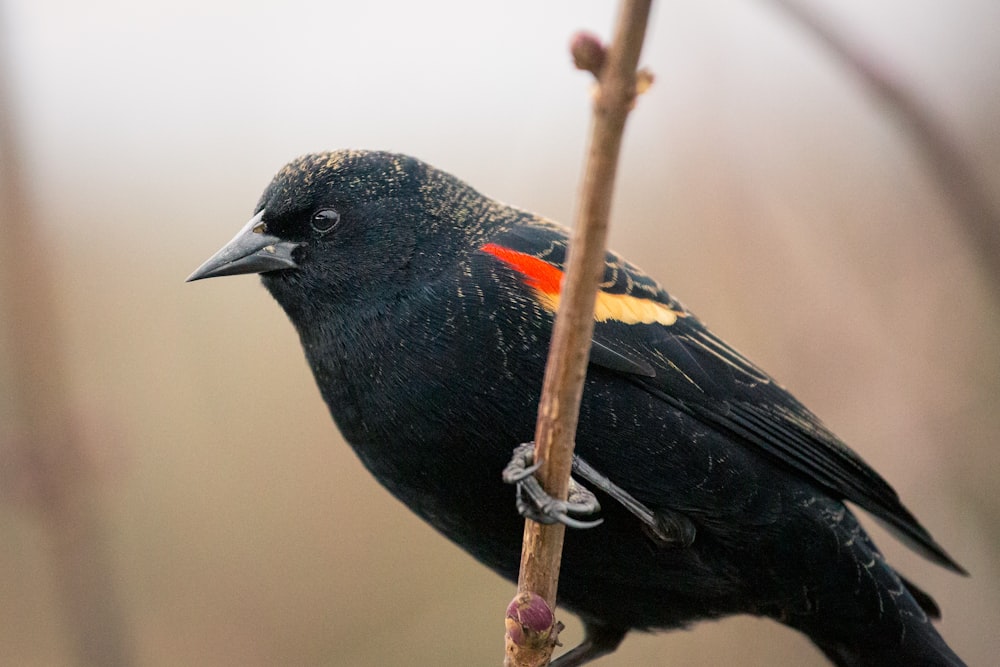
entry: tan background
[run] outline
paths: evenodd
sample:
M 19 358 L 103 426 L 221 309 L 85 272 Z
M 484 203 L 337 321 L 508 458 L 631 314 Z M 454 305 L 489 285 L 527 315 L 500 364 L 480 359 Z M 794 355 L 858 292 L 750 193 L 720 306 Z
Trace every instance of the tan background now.
M 503 611 L 514 590 L 417 520 L 365 474 L 326 416 L 290 324 L 255 279 L 243 277 L 186 285 L 183 279 L 242 225 L 274 171 L 298 153 L 337 147 L 386 148 L 418 155 L 504 200 L 569 222 L 588 123 L 588 78 L 570 68 L 566 45 L 574 29 L 611 30 L 611 2 L 379 3 L 7 0 L 0 45 L 8 64 L 30 189 L 56 273 L 70 398 L 99 465 L 116 580 L 140 665 L 499 665 Z M 936 597 L 945 612 L 942 633 L 971 665 L 992 664 L 1000 652 L 1000 498 L 998 490 L 1000 409 L 1000 311 L 959 230 L 952 208 L 899 127 L 848 73 L 769 3 L 713 0 L 658 4 L 643 59 L 658 76 L 627 129 L 612 245 L 655 276 L 722 335 L 773 373 L 894 484 L 910 507 L 973 576 L 962 579 L 924 562 L 878 531 L 876 535 L 891 561 Z M 997 207 L 1000 201 L 1000 6 L 993 0 L 855 2 L 823 4 L 920 94 L 963 147 Z M 48 535 L 32 510 L 10 497 L 0 505 L 0 664 L 69 665 L 70 645 L 49 563 Z M 604 665 L 822 665 L 807 641 L 771 622 L 735 618 L 668 635 L 631 637 Z M 9 335 L 0 333 L 0 399 L 16 391 L 5 378 Z M 565 641 L 578 640 L 579 626 L 571 622 Z

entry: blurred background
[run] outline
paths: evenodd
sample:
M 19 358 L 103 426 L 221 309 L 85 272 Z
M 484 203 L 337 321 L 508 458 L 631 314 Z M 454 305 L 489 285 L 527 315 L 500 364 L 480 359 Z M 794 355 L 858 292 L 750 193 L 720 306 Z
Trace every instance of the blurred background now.
M 581 27 L 609 37 L 616 7 L 597 1 L 475 3 L 439 0 L 381 3 L 6 0 L 0 3 L 4 199 L 0 205 L 0 496 L 0 664 L 31 666 L 113 663 L 145 665 L 500 665 L 504 608 L 515 590 L 412 516 L 376 484 L 339 437 L 313 384 L 293 329 L 256 279 L 245 277 L 185 285 L 184 278 L 243 225 L 272 173 L 297 154 L 342 146 L 409 152 L 457 175 L 494 197 L 570 223 L 589 125 L 591 77 L 572 69 L 566 44 Z M 943 635 L 971 665 L 992 664 L 1000 651 L 1000 449 L 1000 291 L 936 176 L 895 115 L 803 27 L 769 1 L 693 0 L 657 3 L 642 60 L 658 77 L 627 126 L 611 235 L 613 247 L 650 272 L 720 334 L 776 376 L 893 483 L 911 509 L 973 576 L 962 579 L 919 559 L 877 528 L 873 529 L 889 560 L 941 603 Z M 993 0 L 817 2 L 813 6 L 917 96 L 962 152 L 988 202 L 1000 209 L 1000 5 Z M 808 641 L 772 622 L 737 617 L 668 634 L 631 636 L 603 665 L 826 665 Z M 567 617 L 566 645 L 580 640 L 580 626 Z

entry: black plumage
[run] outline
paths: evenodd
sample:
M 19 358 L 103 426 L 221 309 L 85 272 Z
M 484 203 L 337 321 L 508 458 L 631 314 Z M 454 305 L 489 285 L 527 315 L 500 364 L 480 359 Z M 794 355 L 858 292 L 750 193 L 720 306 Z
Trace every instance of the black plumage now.
M 904 506 L 890 485 L 764 372 L 709 331 L 694 315 L 635 267 L 609 252 L 595 316 L 594 346 L 581 409 L 576 451 L 580 458 L 669 526 L 683 526 L 684 540 L 667 540 L 600 488 L 602 525 L 566 534 L 559 601 L 584 618 L 589 643 L 558 665 L 577 665 L 614 648 L 628 630 L 681 627 L 697 621 L 742 613 L 767 616 L 805 633 L 838 665 L 962 665 L 928 621 L 939 613 L 930 597 L 903 579 L 888 565 L 843 501 L 852 501 L 878 518 L 923 555 L 952 570 L 963 572 Z M 531 438 L 567 240 L 566 230 L 533 214 L 492 201 L 457 179 L 411 157 L 379 152 L 341 151 L 302 157 L 280 171 L 260 200 L 251 223 L 191 278 L 256 272 L 293 322 L 332 418 L 366 466 L 400 501 L 489 567 L 514 580 L 518 569 L 522 520 L 514 510 L 514 492 L 499 477 L 516 445 Z

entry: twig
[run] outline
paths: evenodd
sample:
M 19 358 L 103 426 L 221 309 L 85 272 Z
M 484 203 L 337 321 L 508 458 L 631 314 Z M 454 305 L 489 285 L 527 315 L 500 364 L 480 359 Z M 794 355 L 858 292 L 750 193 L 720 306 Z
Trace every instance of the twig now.
M 133 663 L 122 611 L 115 594 L 113 568 L 86 445 L 70 423 L 70 412 L 56 316 L 55 283 L 46 246 L 41 239 L 27 195 L 12 115 L 12 97 L 6 78 L 6 63 L 0 58 L 0 235 L 0 302 L 6 307 L 0 320 L 7 328 L 9 364 L 5 364 L 5 378 L 12 387 L 13 414 L 0 433 L 0 490 L 34 509 L 48 531 L 54 577 L 68 629 L 72 632 L 75 662 L 82 666 L 120 667 Z
M 958 221 L 973 252 L 990 278 L 994 294 L 1000 299 L 1000 211 L 984 190 L 973 169 L 946 129 L 926 106 L 915 92 L 911 90 L 883 64 L 856 42 L 851 40 L 830 21 L 797 0 L 770 0 L 810 32 L 832 53 L 851 69 L 878 99 L 902 121 L 903 127 L 932 170 L 939 184 L 956 209 Z
M 594 72 L 598 79 L 590 144 L 575 228 L 569 247 L 566 271 L 543 384 L 535 436 L 536 457 L 544 463 L 537 474 L 544 489 L 554 498 L 567 498 L 575 434 L 594 324 L 594 310 L 597 287 L 604 274 L 604 255 L 612 193 L 624 125 L 637 93 L 637 66 L 652 0 L 623 0 L 613 40 L 606 53 L 594 37 L 579 35 L 573 39 L 572 50 L 577 65 Z M 508 612 L 507 667 L 535 667 L 549 663 L 558 631 L 553 625 L 564 532 L 562 524 L 544 525 L 526 519 L 517 597 Z M 531 610 L 536 623 L 524 623 L 527 617 L 517 612 L 521 609 Z M 548 620 L 548 628 L 538 628 L 537 619 Z

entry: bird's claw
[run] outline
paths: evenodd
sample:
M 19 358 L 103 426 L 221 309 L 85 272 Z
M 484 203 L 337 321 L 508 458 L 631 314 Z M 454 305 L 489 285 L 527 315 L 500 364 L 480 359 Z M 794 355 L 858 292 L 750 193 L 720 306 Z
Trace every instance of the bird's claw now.
M 594 527 L 602 523 L 602 519 L 586 521 L 575 518 L 570 514 L 589 515 L 600 511 L 600 504 L 594 494 L 571 478 L 567 500 L 559 500 L 551 497 L 541 486 L 534 474 L 541 467 L 541 461 L 534 462 L 534 443 L 526 443 L 515 448 L 511 459 L 503 472 L 503 479 L 505 483 L 516 485 L 516 507 L 523 517 L 545 524 L 561 523 L 569 527 L 582 529 Z
M 517 484 L 530 477 L 541 467 L 542 463 L 541 461 L 533 463 L 534 457 L 534 443 L 526 443 L 520 445 L 513 450 L 512 457 L 502 473 L 503 481 L 508 484 Z

